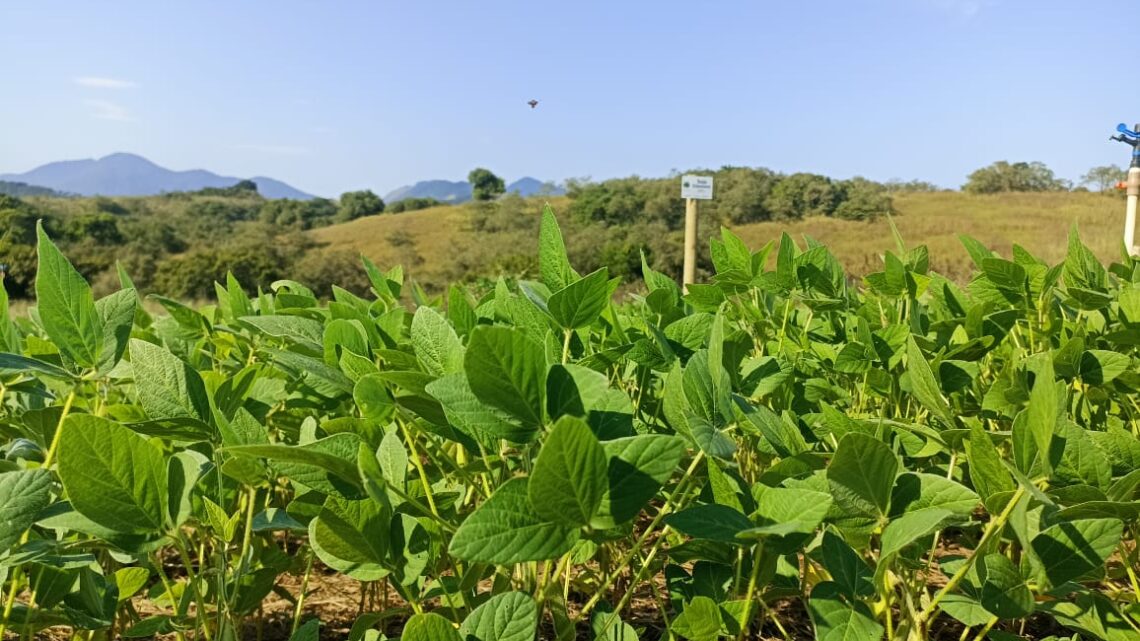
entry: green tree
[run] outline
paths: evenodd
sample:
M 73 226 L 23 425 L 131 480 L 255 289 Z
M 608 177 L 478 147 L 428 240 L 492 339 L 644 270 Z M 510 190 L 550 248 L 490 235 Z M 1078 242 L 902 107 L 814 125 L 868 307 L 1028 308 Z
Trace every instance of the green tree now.
M 887 188 L 881 184 L 858 176 L 839 183 L 842 196 L 832 215 L 837 218 L 852 220 L 867 220 L 891 213 L 892 205 L 892 200 Z
M 767 207 L 775 218 L 795 219 L 811 216 L 824 216 L 831 215 L 841 200 L 842 193 L 828 177 L 807 173 L 797 173 L 785 177 L 776 184 L 767 200 Z
M 502 178 L 499 177 L 490 171 L 484 168 L 476 168 L 469 173 L 467 179 L 472 188 L 472 197 L 478 201 L 485 201 L 492 200 L 505 192 L 505 184 Z
M 1093 187 L 1103 192 L 1113 189 L 1117 183 L 1125 180 L 1127 176 L 1126 170 L 1116 165 L 1105 165 L 1091 168 L 1088 172 L 1081 177 L 1080 184 Z
M 1054 172 L 1041 162 L 1022 162 L 1010 163 L 1006 161 L 998 161 L 988 166 L 976 170 L 969 175 L 967 181 L 962 187 L 964 192 L 978 194 L 1013 192 L 1026 192 L 1059 191 L 1067 190 L 1070 186 L 1068 182 L 1055 176 Z
M 371 190 L 349 191 L 340 196 L 335 222 L 347 222 L 358 218 L 380 214 L 385 210 L 385 202 Z

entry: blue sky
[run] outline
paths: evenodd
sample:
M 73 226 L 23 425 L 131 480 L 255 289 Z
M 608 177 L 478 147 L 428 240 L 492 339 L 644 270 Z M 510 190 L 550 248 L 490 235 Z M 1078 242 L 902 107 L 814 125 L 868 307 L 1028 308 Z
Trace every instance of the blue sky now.
M 134 151 L 172 169 L 204 168 L 235 176 L 269 175 L 323 196 L 363 187 L 382 192 L 424 178 L 462 179 L 474 166 L 485 166 L 510 180 L 528 174 L 544 179 L 664 175 L 673 169 L 731 164 L 879 179 L 920 178 L 956 188 L 970 170 L 999 159 L 1043 161 L 1070 180 L 1094 165 L 1127 162 L 1127 149 L 1106 139 L 1117 122 L 1140 120 L 1137 74 L 1127 77 L 1123 66 L 1138 56 L 1136 37 L 1129 35 L 1133 4 L 1123 0 L 820 0 L 676 2 L 669 0 L 310 2 L 77 2 L 4 0 L 0 10 L 3 87 L 0 91 L 0 173 L 24 171 L 49 161 Z M 542 102 L 533 111 L 524 103 L 533 97 Z

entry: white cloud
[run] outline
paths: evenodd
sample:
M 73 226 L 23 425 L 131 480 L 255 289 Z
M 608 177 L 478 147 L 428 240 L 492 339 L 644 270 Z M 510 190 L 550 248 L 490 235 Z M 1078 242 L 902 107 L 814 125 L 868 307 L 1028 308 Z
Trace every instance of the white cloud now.
M 239 144 L 232 147 L 237 150 L 250 151 L 269 154 L 280 155 L 304 155 L 309 153 L 309 149 L 301 146 L 281 145 L 249 144 Z
M 89 88 L 106 89 L 124 89 L 138 87 L 137 83 L 132 81 L 107 77 L 90 76 L 74 77 L 73 82 L 80 86 Z
M 124 122 L 132 120 L 125 107 L 111 101 L 94 99 L 87 99 L 82 102 L 93 109 L 92 117 L 100 119 Z

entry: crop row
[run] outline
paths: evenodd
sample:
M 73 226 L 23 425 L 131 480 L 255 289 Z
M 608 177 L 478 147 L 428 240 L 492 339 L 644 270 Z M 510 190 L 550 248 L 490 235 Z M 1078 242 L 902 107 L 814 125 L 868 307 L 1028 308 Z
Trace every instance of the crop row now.
M 683 292 L 671 278 L 643 266 L 647 292 L 619 305 L 606 269 L 580 276 L 569 263 L 554 215 L 546 211 L 540 231 L 540 280 L 499 284 L 478 296 L 456 285 L 440 300 L 365 261 L 374 296 L 362 298 L 340 289 L 324 304 L 299 282 L 280 281 L 252 296 L 232 277 L 216 286 L 217 303 L 196 309 L 158 297 L 167 314 L 149 316 L 125 273 L 120 291 L 100 299 L 40 229 L 35 306 L 25 318 L 0 317 L 0 630 L 30 638 L 52 627 L 88 639 L 168 635 L 209 641 L 264 637 L 268 602 L 287 604 L 286 637 L 316 640 L 321 626 L 305 599 L 332 572 L 359 583 L 358 616 L 342 636 L 356 640 L 481 641 L 686 639 L 813 638 L 829 641 L 1043 638 L 1054 633 L 1113 641 L 1139 639 L 1140 393 L 1140 261 L 1126 256 L 1106 269 L 1072 232 L 1066 261 L 1051 267 L 1015 245 L 1010 261 L 963 237 L 978 271 L 965 286 L 929 272 L 927 250 L 896 241 L 879 271 L 855 286 L 829 250 L 808 238 L 802 248 L 789 237 L 753 252 L 727 230 L 710 245 L 716 276 Z

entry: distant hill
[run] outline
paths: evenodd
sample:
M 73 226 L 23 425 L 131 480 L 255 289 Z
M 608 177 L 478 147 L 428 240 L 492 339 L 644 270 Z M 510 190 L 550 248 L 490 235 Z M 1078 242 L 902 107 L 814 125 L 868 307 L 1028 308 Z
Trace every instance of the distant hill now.
M 544 182 L 531 177 L 524 177 L 513 182 L 506 186 L 506 193 L 516 193 L 522 196 L 527 197 L 537 195 L 559 196 L 565 194 L 564 188 L 551 182 Z
M 398 188 L 384 196 L 385 202 L 394 202 L 409 198 L 433 198 L 439 201 L 453 204 L 465 202 L 471 199 L 472 191 L 470 184 L 465 181 L 437 180 L 419 181 L 413 185 Z M 555 196 L 565 194 L 565 189 L 530 177 L 523 177 L 506 186 L 506 193 L 516 193 L 524 197 L 541 194 Z
M 464 202 L 471 199 L 472 192 L 470 184 L 464 181 L 455 182 L 444 180 L 427 180 L 418 182 L 413 185 L 397 188 L 383 197 L 384 202 L 394 202 L 410 198 L 433 198 L 441 202 L 454 203 Z
M 15 181 L 81 195 L 130 196 L 154 195 L 165 192 L 194 191 L 208 187 L 223 188 L 239 182 L 240 178 L 222 176 L 206 170 L 175 171 L 160 166 L 141 156 L 127 153 L 115 153 L 96 160 L 92 159 L 52 162 L 21 174 L 0 174 L 0 181 Z M 264 177 L 253 177 L 260 193 L 267 198 L 283 198 L 306 200 L 315 197 L 276 180 Z
M 68 195 L 49 188 L 20 182 L 12 182 L 0 180 L 0 194 L 19 197 L 32 196 L 46 196 L 63 197 Z

